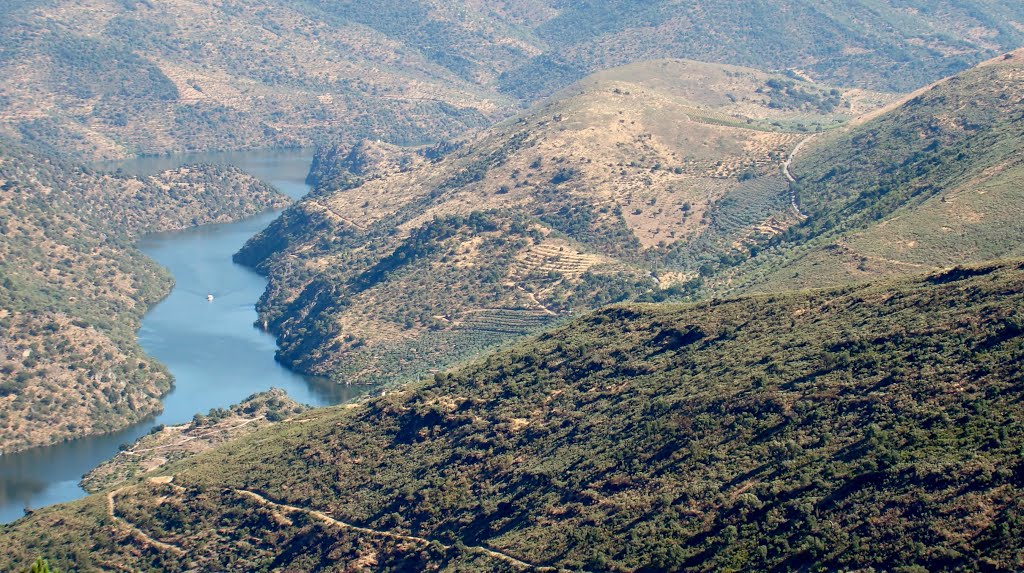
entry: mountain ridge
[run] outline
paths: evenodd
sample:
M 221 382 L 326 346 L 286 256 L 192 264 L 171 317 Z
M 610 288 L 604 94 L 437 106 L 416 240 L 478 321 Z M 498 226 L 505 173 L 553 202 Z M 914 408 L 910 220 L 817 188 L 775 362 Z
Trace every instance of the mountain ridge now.
M 32 0 L 8 5 L 0 32 L 0 87 L 0 127 L 7 135 L 90 160 L 149 154 L 305 146 L 337 137 L 383 139 L 394 144 L 424 144 L 482 127 L 599 70 L 659 58 L 688 58 L 787 72 L 795 78 L 884 91 L 908 91 L 968 67 L 999 52 L 1024 45 L 1024 10 L 1015 1 L 960 0 L 908 6 L 894 1 L 826 5 L 808 0 L 763 0 L 740 7 L 729 4 L 667 0 L 568 4 L 555 0 L 516 0 L 486 7 L 471 1 L 348 2 L 235 0 L 213 5 L 196 1 Z
M 371 141 L 319 152 L 311 176 L 318 188 L 244 247 L 235 259 L 268 275 L 271 284 L 259 305 L 262 322 L 280 337 L 280 358 L 293 367 L 353 383 L 403 378 L 447 365 L 452 359 L 551 323 L 558 317 L 693 280 L 703 265 L 758 237 L 775 235 L 795 222 L 780 165 L 793 147 L 815 129 L 834 125 L 888 100 L 890 96 L 858 90 L 846 92 L 739 67 L 664 59 L 596 74 L 519 116 L 458 141 L 409 150 Z
M 858 90 L 841 90 L 730 66 L 670 60 L 643 63 L 598 73 L 517 117 L 463 140 L 408 150 L 373 141 L 319 152 L 311 177 L 318 190 L 245 246 L 236 259 L 269 275 L 271 285 L 258 307 L 265 325 L 279 336 L 280 357 L 293 367 L 350 382 L 402 379 L 446 365 L 430 348 L 456 348 L 459 356 L 550 324 L 558 317 L 612 302 L 696 298 L 736 292 L 788 290 L 936 270 L 953 265 L 1021 255 L 1017 158 L 1024 139 L 1016 121 L 1024 91 L 1020 56 L 1012 52 L 904 98 Z

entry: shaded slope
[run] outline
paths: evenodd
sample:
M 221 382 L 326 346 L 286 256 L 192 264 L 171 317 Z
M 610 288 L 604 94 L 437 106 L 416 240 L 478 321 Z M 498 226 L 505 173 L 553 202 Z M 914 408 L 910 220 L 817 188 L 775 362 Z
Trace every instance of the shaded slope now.
M 292 567 L 340 570 L 355 564 L 375 571 L 397 565 L 465 570 L 506 570 L 491 560 L 464 562 L 458 547 L 481 545 L 543 565 L 587 570 L 741 570 L 905 568 L 1014 570 L 1020 568 L 1024 430 L 1020 415 L 1024 353 L 1024 263 L 1016 262 L 957 269 L 907 281 L 801 293 L 741 298 L 684 306 L 613 307 L 418 386 L 352 407 L 321 410 L 172 467 L 173 484 L 140 484 L 118 492 L 121 519 L 189 555 L 184 560 L 131 540 L 128 532 L 105 517 L 101 496 L 42 511 L 3 529 L 2 541 L 16 562 L 40 554 L 88 568 L 110 560 L 145 569 L 218 568 L 229 562 L 254 570 Z M 439 545 L 397 544 L 375 535 L 330 527 L 307 511 L 375 530 L 439 540 Z M 247 491 L 283 505 L 262 504 Z

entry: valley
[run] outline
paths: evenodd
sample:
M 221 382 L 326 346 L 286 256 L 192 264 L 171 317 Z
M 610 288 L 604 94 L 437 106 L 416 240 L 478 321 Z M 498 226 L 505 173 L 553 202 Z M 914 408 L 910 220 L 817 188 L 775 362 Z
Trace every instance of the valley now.
M 0 330 L 0 366 L 4 374 L 0 396 L 0 448 L 4 453 L 122 429 L 159 411 L 159 398 L 170 389 L 171 378 L 161 364 L 144 355 L 134 339 L 143 312 L 169 293 L 172 281 L 165 271 L 141 254 L 132 243 L 143 233 L 236 219 L 287 204 L 289 199 L 241 171 L 207 166 L 180 168 L 141 178 L 97 173 L 6 143 L 0 162 L 0 208 L 4 239 L 0 246 Z
M 254 233 L 263 228 L 279 214 L 273 210 L 240 221 L 173 232 L 146 234 L 136 246 L 146 258 L 174 279 L 173 289 L 144 314 L 132 338 L 144 360 L 160 366 L 162 375 L 174 378 L 172 387 L 155 395 L 146 412 L 136 404 L 138 418 L 112 416 L 101 435 L 69 433 L 32 449 L 0 456 L 0 521 L 11 521 L 23 515 L 23 510 L 75 499 L 86 494 L 78 484 L 82 475 L 121 451 L 119 447 L 147 434 L 152 427 L 181 425 L 212 409 L 224 409 L 256 392 L 277 388 L 304 404 L 322 406 L 348 401 L 366 389 L 345 387 L 291 373 L 273 360 L 274 338 L 252 326 L 257 317 L 252 305 L 266 286 L 264 278 L 231 263 L 231 255 Z M 309 190 L 303 183 L 310 157 L 302 151 L 287 153 L 254 153 L 146 160 L 115 166 L 122 171 L 140 174 L 180 169 L 180 165 L 203 159 L 209 166 L 238 165 L 298 199 Z M 34 409 L 23 425 L 53 432 L 61 429 L 52 418 L 75 420 L 62 412 L 58 407 L 46 414 Z M 62 356 L 52 356 L 53 368 L 63 367 L 73 372 L 79 367 Z M 65 387 L 62 395 L 50 386 L 56 398 L 75 399 L 77 387 Z M 26 389 L 26 397 L 39 396 L 38 390 Z
M 13 0 L 0 6 L 0 570 L 41 572 L 114 571 L 564 571 L 613 572 L 782 571 L 1024 571 L 1024 171 L 1024 6 L 1006 0 L 866 1 L 412 0 Z

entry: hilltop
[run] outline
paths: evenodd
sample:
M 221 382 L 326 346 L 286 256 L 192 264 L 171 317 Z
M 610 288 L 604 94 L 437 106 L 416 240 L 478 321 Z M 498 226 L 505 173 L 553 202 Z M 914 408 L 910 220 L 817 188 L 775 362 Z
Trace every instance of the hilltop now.
M 773 240 L 776 245 L 737 270 L 726 272 L 732 287 L 750 290 L 765 290 L 824 285 L 939 269 L 960 263 L 1024 255 L 1024 90 L 1024 49 L 1002 56 L 918 92 L 885 113 L 813 139 L 795 156 L 790 169 L 795 179 L 794 192 L 807 219 Z
M 320 150 L 310 177 L 318 190 L 249 243 L 236 258 L 269 275 L 271 285 L 258 306 L 265 326 L 279 335 L 280 357 L 291 366 L 348 382 L 394 381 L 443 367 L 478 350 L 549 325 L 576 312 L 626 300 L 661 300 L 818 287 L 910 274 L 1022 254 L 1021 150 L 1024 146 L 1024 55 L 1012 52 L 902 98 L 860 90 L 839 90 L 737 67 L 673 60 L 639 63 L 593 75 L 521 115 L 471 137 L 422 148 L 401 148 L 372 140 Z
M 290 0 L 230 0 L 214 3 L 191 0 L 19 0 L 0 7 L 0 129 L 8 135 L 90 159 L 176 152 L 307 145 L 341 136 L 350 144 L 364 137 L 396 144 L 416 144 L 459 135 L 499 119 L 598 70 L 659 58 L 685 58 L 784 71 L 794 78 L 881 91 L 909 91 L 1024 43 L 1024 9 L 1018 1 L 945 0 L 920 8 L 889 0 L 865 5 L 804 0 L 769 0 L 741 5 L 731 2 L 624 0 L 568 3 L 556 0 L 521 0 L 483 4 L 466 0 L 348 0 L 341 2 Z
M 135 240 L 144 233 L 179 229 L 200 224 L 230 221 L 290 202 L 268 186 L 234 168 L 206 166 L 185 167 L 151 176 L 135 177 L 99 173 L 0 138 L 0 288 L 0 453 L 121 429 L 161 409 L 159 398 L 170 388 L 171 378 L 161 365 L 142 353 L 134 337 L 143 313 L 170 291 L 173 278 L 134 247 Z
M 955 268 L 915 279 L 796 293 L 740 297 L 688 305 L 632 305 L 611 307 L 422 383 L 349 407 L 318 409 L 155 472 L 158 476 L 36 513 L 0 530 L 0 567 L 11 568 L 44 554 L 65 570 L 120 567 L 168 571 L 241 569 L 508 571 L 516 570 L 697 571 L 851 570 L 1020 570 L 1024 429 L 1019 415 L 1024 342 L 1024 261 Z
M 271 283 L 259 306 L 262 322 L 279 336 L 280 357 L 291 366 L 351 383 L 386 381 L 415 376 L 502 341 L 538 329 L 572 313 L 631 298 L 658 288 L 687 288 L 704 268 L 732 255 L 738 246 L 765 241 L 797 222 L 781 166 L 787 156 L 811 131 L 832 127 L 890 101 L 891 97 L 862 90 L 838 90 L 739 67 L 665 59 L 598 73 L 524 113 L 473 136 L 425 148 L 404 149 L 372 141 L 322 150 L 310 178 L 320 186 L 245 246 L 235 259 L 267 274 Z

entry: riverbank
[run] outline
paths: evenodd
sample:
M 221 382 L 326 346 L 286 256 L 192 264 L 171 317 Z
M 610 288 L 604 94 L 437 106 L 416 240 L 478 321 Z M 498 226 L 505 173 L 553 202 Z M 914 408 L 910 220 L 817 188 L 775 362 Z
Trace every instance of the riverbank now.
M 211 225 L 183 231 L 148 235 L 138 244 L 139 258 L 174 277 L 174 289 L 146 314 L 136 335 L 140 353 L 153 368 L 166 367 L 176 380 L 173 390 L 161 398 L 163 412 L 155 417 L 138 416 L 139 423 L 124 430 L 0 457 L 0 521 L 10 521 L 22 515 L 22 509 L 71 500 L 85 494 L 77 484 L 82 475 L 117 453 L 119 446 L 145 435 L 154 424 L 180 424 L 190 421 L 195 414 L 235 404 L 254 393 L 276 387 L 284 389 L 293 398 L 307 405 L 328 405 L 349 399 L 353 390 L 293 374 L 274 361 L 275 338 L 253 327 L 257 317 L 253 306 L 267 285 L 261 276 L 231 262 L 231 256 L 245 241 L 279 215 L 272 210 L 235 223 Z M 253 154 L 239 162 L 242 169 L 296 199 L 308 191 L 304 181 L 310 158 L 299 152 L 287 156 L 275 151 L 269 157 Z
M 170 292 L 173 278 L 137 248 L 137 239 L 148 233 L 240 219 L 289 204 L 290 199 L 254 177 L 234 167 L 206 165 L 174 168 L 139 176 L 104 174 L 28 149 L 5 145 L 0 152 L 0 266 L 0 452 L 5 454 L 122 429 L 160 411 L 160 399 L 171 387 L 171 376 L 136 345 L 135 334 L 146 311 Z

